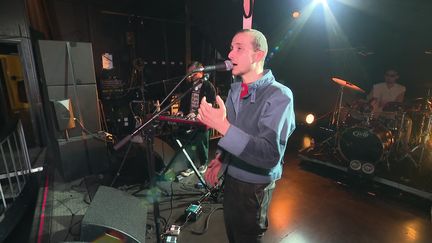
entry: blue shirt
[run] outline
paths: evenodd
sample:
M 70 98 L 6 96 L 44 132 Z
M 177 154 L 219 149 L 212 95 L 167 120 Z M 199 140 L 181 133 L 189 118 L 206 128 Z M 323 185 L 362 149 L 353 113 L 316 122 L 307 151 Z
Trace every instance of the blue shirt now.
M 221 148 L 249 165 L 253 167 L 262 168 L 270 171 L 266 175 L 254 173 L 230 164 L 230 156 L 225 156 L 224 165 L 228 166 L 227 171 L 229 175 L 242 181 L 253 183 L 267 183 L 281 178 L 283 158 L 289 136 L 291 135 L 295 128 L 295 119 L 293 101 L 293 94 L 289 88 L 276 81 L 270 70 L 265 70 L 263 76 L 258 80 L 252 83 L 248 84 L 249 94 L 240 100 L 241 82 L 232 83 L 226 102 L 227 118 L 231 125 L 224 137 L 221 138 L 218 144 Z

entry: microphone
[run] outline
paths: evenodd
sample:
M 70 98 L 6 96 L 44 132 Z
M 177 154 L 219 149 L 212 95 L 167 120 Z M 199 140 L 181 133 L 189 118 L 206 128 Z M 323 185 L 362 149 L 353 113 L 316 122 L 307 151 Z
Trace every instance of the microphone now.
M 195 69 L 193 72 L 204 72 L 221 71 L 230 71 L 233 67 L 233 65 L 231 61 L 230 60 L 226 60 L 222 63 L 219 63 L 214 65 L 210 65 L 203 67 Z

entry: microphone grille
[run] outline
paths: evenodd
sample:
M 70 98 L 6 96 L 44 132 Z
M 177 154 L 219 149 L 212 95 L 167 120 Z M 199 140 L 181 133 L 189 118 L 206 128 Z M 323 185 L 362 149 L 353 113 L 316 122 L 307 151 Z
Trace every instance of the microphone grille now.
M 232 70 L 233 66 L 232 62 L 229 60 L 225 60 L 224 62 L 226 67 L 226 71 L 228 71 Z

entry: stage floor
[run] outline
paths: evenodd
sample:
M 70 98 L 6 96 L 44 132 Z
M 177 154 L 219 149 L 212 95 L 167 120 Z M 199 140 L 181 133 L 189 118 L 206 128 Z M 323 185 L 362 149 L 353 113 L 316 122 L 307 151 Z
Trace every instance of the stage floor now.
M 291 141 L 290 147 L 286 153 L 283 177 L 278 181 L 269 210 L 270 226 L 264 237 L 264 243 L 289 242 L 301 243 L 324 242 L 334 243 L 339 242 L 432 242 L 431 202 L 403 191 L 384 185 L 372 182 L 357 181 L 345 173 L 323 165 L 300 160 L 297 152 L 301 139 L 298 134 Z M 8 242 L 23 242 L 24 233 L 30 237 L 29 242 L 36 242 L 39 236 L 42 242 L 79 241 L 81 221 L 89 206 L 87 191 L 92 195 L 97 189 L 98 185 L 106 184 L 107 179 L 103 177 L 87 177 L 87 189 L 82 178 L 68 183 L 61 182 L 53 173 L 47 199 L 44 230 L 40 231 L 40 213 L 34 213 L 31 232 L 17 230 Z M 158 187 L 161 193 L 160 214 L 170 224 L 182 225 L 184 211 L 189 204 L 199 198 L 200 191 L 194 188 L 197 178 L 193 175 L 178 182 L 159 182 Z M 217 203 L 204 203 L 202 216 L 195 222 L 189 222 L 182 229 L 178 242 L 199 242 L 214 243 L 227 242 L 224 227 L 222 205 Z M 139 187 L 122 186 L 117 188 L 126 191 L 130 194 L 137 192 L 135 196 L 148 206 L 147 225 L 138 226 L 146 231 L 146 242 L 156 242 L 153 218 L 152 207 L 148 200 L 148 190 L 137 191 Z M 211 213 L 207 232 L 200 234 L 205 227 L 206 220 Z M 39 198 L 42 198 L 44 181 L 41 180 Z M 34 212 L 41 211 L 40 199 Z M 172 206 L 170 201 L 171 185 L 173 189 Z

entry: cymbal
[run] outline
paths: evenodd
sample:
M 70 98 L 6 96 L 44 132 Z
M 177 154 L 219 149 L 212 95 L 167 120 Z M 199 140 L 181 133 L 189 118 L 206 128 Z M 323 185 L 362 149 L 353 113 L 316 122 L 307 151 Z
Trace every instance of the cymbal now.
M 354 84 L 351 83 L 347 81 L 337 78 L 333 77 L 332 80 L 340 85 L 354 90 L 357 91 L 364 93 L 365 93 L 365 91 L 359 87 Z
M 414 98 L 411 102 L 409 102 L 408 110 L 411 111 L 421 112 L 426 111 L 432 111 L 432 101 L 429 99 L 422 97 L 418 98 Z
M 430 99 L 423 97 L 418 97 L 420 98 L 416 98 L 415 97 L 414 102 L 422 102 L 426 104 L 426 103 L 430 105 L 432 105 L 432 99 L 428 98 Z

